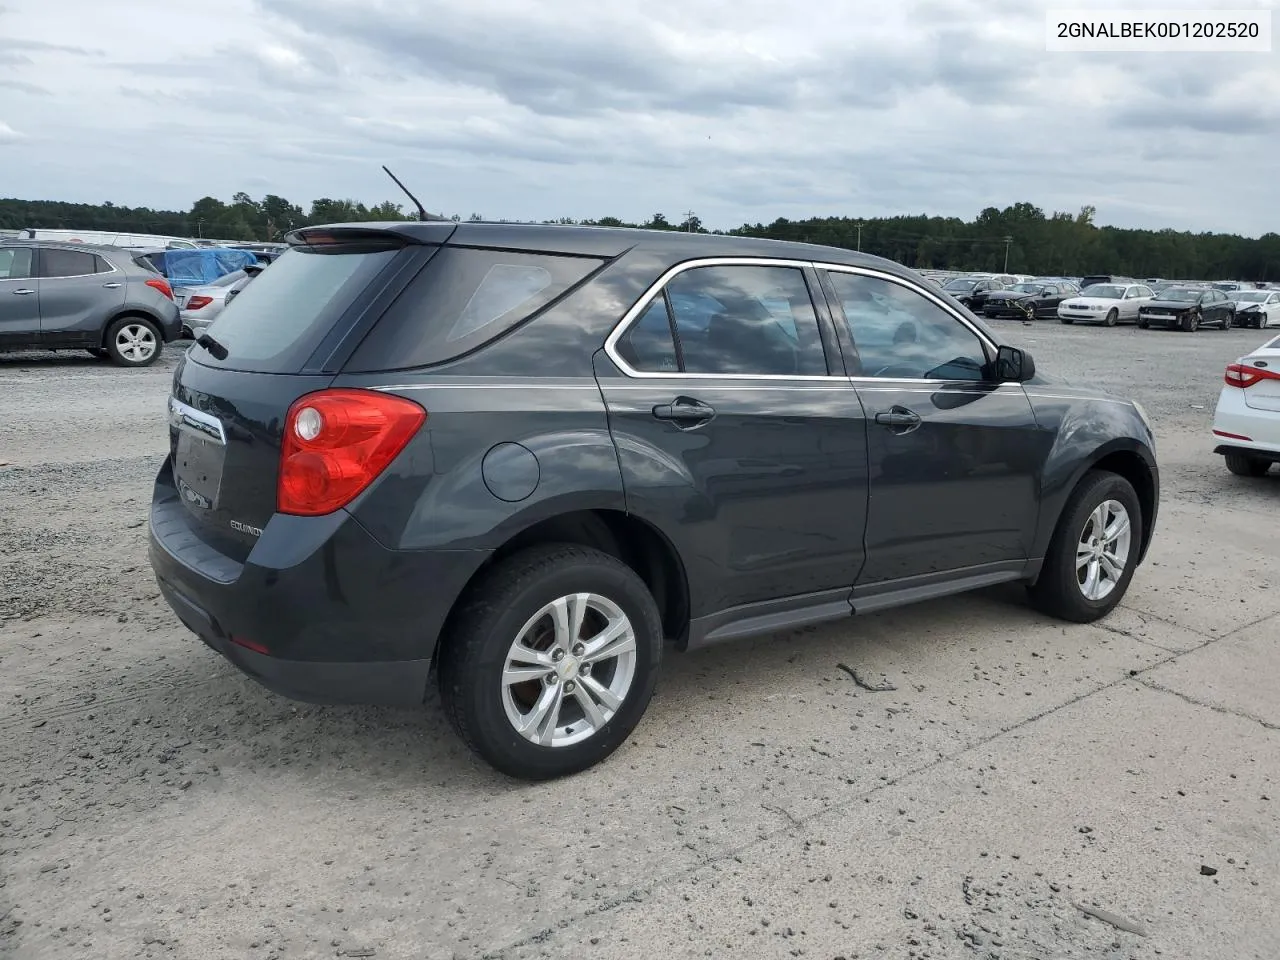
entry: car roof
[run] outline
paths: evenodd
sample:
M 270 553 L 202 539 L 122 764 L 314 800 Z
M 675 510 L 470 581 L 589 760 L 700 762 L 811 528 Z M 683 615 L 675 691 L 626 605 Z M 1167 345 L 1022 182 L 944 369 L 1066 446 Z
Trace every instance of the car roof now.
M 129 252 L 124 248 L 113 245 L 86 243 L 67 241 L 13 238 L 2 238 L 0 242 L 0 246 L 17 246 L 62 249 L 100 254 L 106 254 L 114 252 Z
M 372 230 L 390 232 L 419 243 L 441 243 L 447 238 L 450 244 L 613 258 L 633 250 L 642 250 L 674 263 L 702 257 L 753 257 L 819 261 L 850 266 L 860 266 L 910 275 L 914 272 L 888 259 L 840 248 L 789 241 L 727 235 L 598 226 L 476 222 L 409 221 L 335 224 L 303 228 L 289 235 L 296 238 L 313 230 Z

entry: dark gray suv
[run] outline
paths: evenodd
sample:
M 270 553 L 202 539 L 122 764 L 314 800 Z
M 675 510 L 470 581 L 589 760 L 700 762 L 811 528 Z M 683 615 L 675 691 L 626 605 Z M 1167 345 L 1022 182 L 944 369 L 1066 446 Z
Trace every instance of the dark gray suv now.
M 1009 581 L 1024 582 L 1037 609 L 1073 622 L 1095 621 L 1119 603 L 1152 538 L 1160 490 L 1151 429 L 1136 403 L 1051 380 L 948 296 L 900 265 L 845 250 L 730 237 L 558 226 L 415 222 L 307 228 L 291 236 L 292 249 L 242 292 L 178 366 L 169 403 L 171 450 L 154 485 L 150 557 L 163 595 L 191 631 L 266 686 L 295 698 L 324 702 L 421 703 L 434 676 L 455 729 L 487 761 L 515 777 L 546 778 L 581 770 L 609 755 L 638 723 L 651 697 L 665 646 L 684 649 L 826 621 Z
M 146 366 L 158 360 L 165 342 L 175 339 L 181 332 L 180 314 L 167 281 L 144 259 L 124 248 L 35 241 L 0 242 L 0 350 L 29 349 L 83 349 L 124 366 Z

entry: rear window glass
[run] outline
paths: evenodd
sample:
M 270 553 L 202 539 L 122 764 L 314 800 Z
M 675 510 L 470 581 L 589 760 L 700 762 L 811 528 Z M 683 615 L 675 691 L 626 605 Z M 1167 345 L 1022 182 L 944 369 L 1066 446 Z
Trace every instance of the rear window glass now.
M 201 345 L 192 346 L 201 363 L 232 369 L 266 372 L 290 373 L 299 371 L 328 333 L 366 287 L 396 256 L 397 248 L 344 245 L 331 247 L 300 247 L 290 251 L 253 282 L 244 287 L 206 332 L 226 349 L 226 358 L 219 360 Z
M 599 259 L 445 246 L 436 254 L 364 340 L 346 367 L 348 371 L 405 369 L 445 362 L 484 345 L 549 306 L 603 264 Z M 264 276 L 280 267 L 277 263 Z

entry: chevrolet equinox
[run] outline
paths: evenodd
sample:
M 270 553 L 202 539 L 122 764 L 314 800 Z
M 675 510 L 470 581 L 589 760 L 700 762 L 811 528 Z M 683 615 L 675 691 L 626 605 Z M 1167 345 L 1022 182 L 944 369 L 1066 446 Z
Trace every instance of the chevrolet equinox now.
M 846 250 L 735 237 L 564 226 L 423 221 L 305 228 L 291 234 L 289 251 L 233 301 L 176 368 L 168 407 L 171 449 L 157 477 L 150 517 L 150 556 L 163 596 L 190 631 L 267 687 L 295 699 L 332 703 L 421 704 L 434 681 L 453 727 L 476 753 L 505 774 L 537 780 L 577 772 L 609 756 L 637 725 L 651 699 L 663 653 L 828 621 L 1009 581 L 1025 582 L 1035 608 L 1066 621 L 1093 622 L 1119 604 L 1151 540 L 1160 492 L 1152 431 L 1138 404 L 1052 379 L 947 295 L 899 264 Z

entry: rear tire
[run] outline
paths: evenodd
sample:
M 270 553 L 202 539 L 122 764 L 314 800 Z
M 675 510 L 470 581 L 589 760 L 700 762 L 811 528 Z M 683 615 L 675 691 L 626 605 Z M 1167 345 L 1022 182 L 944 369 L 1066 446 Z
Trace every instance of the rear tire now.
M 497 564 L 465 597 L 441 639 L 439 681 L 445 712 L 461 739 L 482 758 L 505 775 L 528 780 L 545 780 L 580 772 L 605 759 L 624 742 L 643 716 L 655 688 L 663 647 L 663 627 L 657 605 L 645 584 L 631 568 L 602 551 L 571 544 L 555 544 L 522 551 Z M 591 641 L 611 629 L 628 629 L 635 640 L 628 650 L 591 663 Z M 529 724 L 545 704 L 544 719 L 522 734 L 516 723 Z M 618 706 L 611 710 L 607 697 L 594 698 L 596 689 L 612 696 Z M 580 609 L 577 635 L 567 627 Z M 532 675 L 521 682 L 508 679 L 523 672 Z M 594 719 L 584 699 L 594 705 Z
M 1050 543 L 1039 577 L 1029 589 L 1033 605 L 1042 612 L 1067 621 L 1082 623 L 1093 622 L 1107 615 L 1123 598 L 1136 568 L 1143 536 L 1143 519 L 1137 494 L 1126 479 L 1114 473 L 1099 470 L 1088 473 L 1067 500 Z M 1089 593 L 1090 579 L 1094 576 L 1111 584 L 1104 594 Z M 1127 521 L 1126 532 L 1107 540 L 1121 511 Z M 1091 542 L 1098 533 L 1104 534 L 1102 552 L 1096 556 Z M 1102 530 L 1097 529 L 1099 515 L 1104 522 Z M 1118 505 L 1119 510 L 1108 510 L 1107 504 Z
M 142 367 L 151 365 L 159 358 L 163 347 L 163 339 L 157 327 L 150 321 L 141 317 L 132 316 L 119 319 L 107 330 L 106 349 L 114 363 L 128 367 Z
M 1226 453 L 1224 458 L 1227 469 L 1233 474 L 1238 476 L 1256 478 L 1261 477 L 1267 474 L 1271 465 L 1271 461 L 1248 456 L 1244 454 L 1232 453 Z
M 1114 327 L 1118 321 L 1118 311 L 1113 308 L 1107 314 L 1104 320 L 1104 324 L 1108 327 Z

